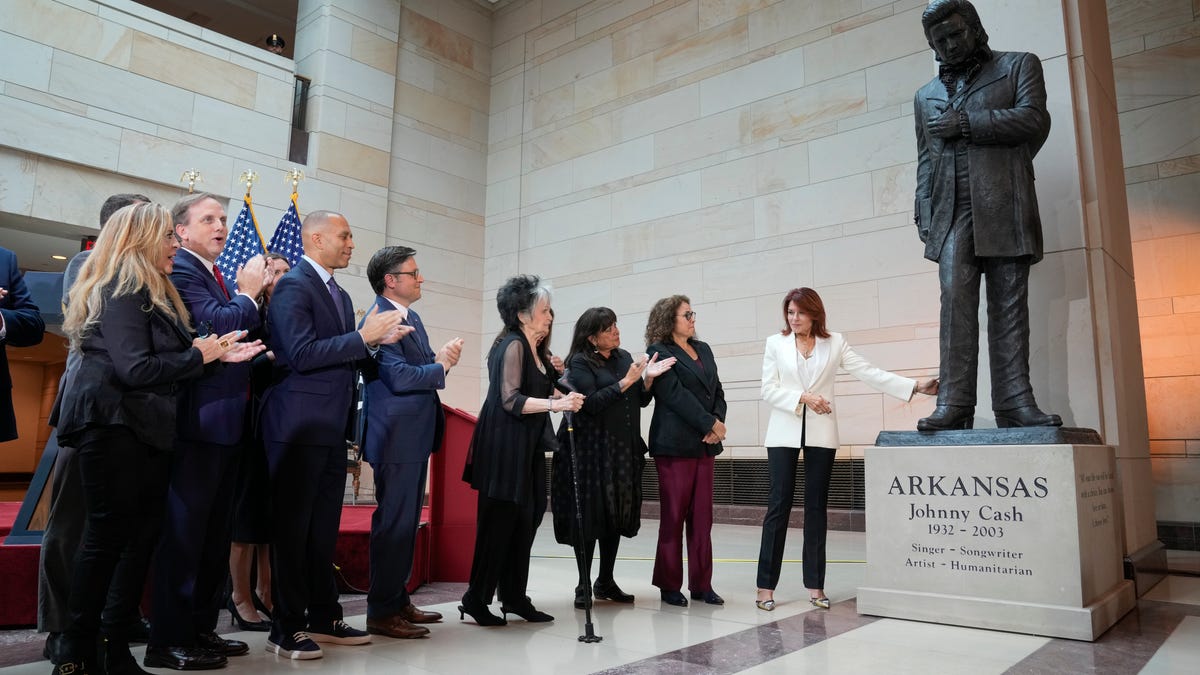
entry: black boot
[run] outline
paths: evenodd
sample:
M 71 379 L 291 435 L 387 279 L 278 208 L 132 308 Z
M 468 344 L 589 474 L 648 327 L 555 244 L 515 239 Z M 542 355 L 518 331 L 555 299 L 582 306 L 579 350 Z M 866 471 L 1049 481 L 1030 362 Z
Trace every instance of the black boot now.
M 128 643 L 121 639 L 106 639 L 99 660 L 101 665 L 100 672 L 109 675 L 150 675 L 140 667 L 130 651 Z
M 938 405 L 930 416 L 919 420 L 916 427 L 920 431 L 932 431 L 966 429 L 972 428 L 973 424 L 974 409 L 972 406 Z
M 1004 428 L 1046 426 L 1056 427 L 1063 425 L 1060 415 L 1045 413 L 1038 408 L 1036 404 L 1011 409 L 994 411 L 995 418 L 998 428 Z

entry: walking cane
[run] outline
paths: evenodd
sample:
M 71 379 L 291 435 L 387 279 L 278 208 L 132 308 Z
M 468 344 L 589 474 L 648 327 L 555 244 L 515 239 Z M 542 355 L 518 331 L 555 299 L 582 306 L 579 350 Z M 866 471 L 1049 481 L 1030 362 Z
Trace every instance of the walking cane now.
M 587 568 L 583 537 L 583 516 L 580 495 L 578 460 L 573 433 L 573 413 L 565 410 L 564 415 L 567 426 L 574 490 L 576 533 L 575 553 L 580 576 L 585 580 L 585 632 L 577 638 L 580 642 L 595 643 L 602 641 L 603 637 L 595 635 L 592 620 L 592 584 L 590 572 Z M 567 382 L 567 376 L 565 372 L 561 380 L 571 391 L 575 391 Z

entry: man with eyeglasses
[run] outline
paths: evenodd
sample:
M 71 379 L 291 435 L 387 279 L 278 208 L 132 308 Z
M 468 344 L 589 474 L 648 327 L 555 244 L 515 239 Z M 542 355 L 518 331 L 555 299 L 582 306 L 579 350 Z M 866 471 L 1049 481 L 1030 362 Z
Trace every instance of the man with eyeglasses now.
M 423 279 L 416 262 L 414 248 L 391 245 L 376 252 L 367 266 L 367 277 L 377 295 L 377 311 L 397 310 L 414 331 L 393 344 L 381 346 L 377 355 L 378 373 L 366 385 L 364 400 L 366 423 L 363 454 L 373 469 L 377 507 L 373 515 L 370 542 L 370 579 L 366 623 L 368 632 L 395 638 L 420 638 L 430 633 L 422 624 L 440 622 L 442 615 L 415 608 L 405 587 L 411 573 L 430 454 L 438 448 L 445 425 L 438 390 L 445 388 L 446 376 L 459 359 L 464 340 L 455 337 L 433 353 L 423 322 L 410 305 L 420 299 Z

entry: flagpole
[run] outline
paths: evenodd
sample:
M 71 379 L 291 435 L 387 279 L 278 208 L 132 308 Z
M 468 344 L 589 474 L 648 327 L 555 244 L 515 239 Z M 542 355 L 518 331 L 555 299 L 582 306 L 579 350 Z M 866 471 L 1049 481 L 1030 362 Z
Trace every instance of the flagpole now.
M 199 171 L 193 168 L 184 171 L 181 176 L 180 182 L 188 181 L 188 193 L 191 194 L 194 192 L 194 187 L 197 182 L 204 182 Z
M 244 197 L 244 201 L 250 208 L 249 214 L 258 240 L 264 251 L 266 250 L 266 242 L 262 235 L 252 209 L 252 201 L 251 192 L 253 184 L 259 180 L 258 174 L 251 169 L 248 169 L 239 175 L 239 182 L 244 182 L 246 185 L 246 191 Z

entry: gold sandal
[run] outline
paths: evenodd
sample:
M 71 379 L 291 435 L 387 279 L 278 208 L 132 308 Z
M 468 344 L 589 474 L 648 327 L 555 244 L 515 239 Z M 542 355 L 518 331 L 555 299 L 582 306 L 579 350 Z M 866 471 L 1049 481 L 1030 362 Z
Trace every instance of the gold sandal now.
M 768 599 L 766 600 L 756 600 L 755 603 L 758 609 L 770 612 L 774 610 L 776 606 L 776 603 L 774 599 Z
M 823 609 L 830 609 L 831 603 L 828 597 L 810 597 L 810 604 L 815 607 Z

